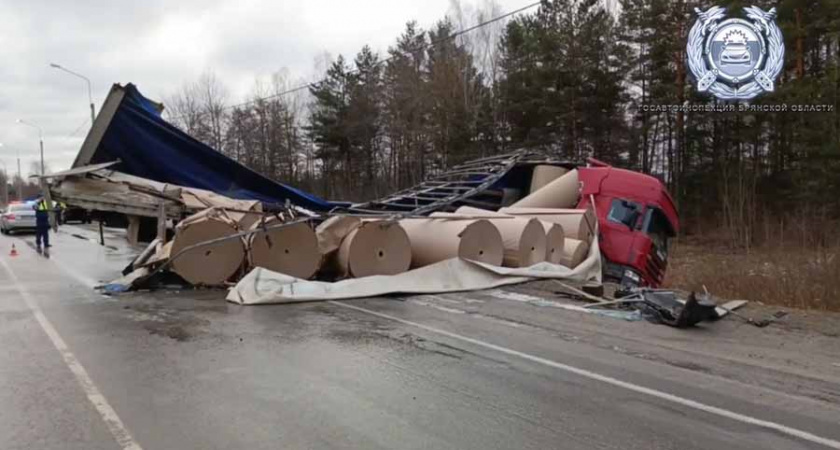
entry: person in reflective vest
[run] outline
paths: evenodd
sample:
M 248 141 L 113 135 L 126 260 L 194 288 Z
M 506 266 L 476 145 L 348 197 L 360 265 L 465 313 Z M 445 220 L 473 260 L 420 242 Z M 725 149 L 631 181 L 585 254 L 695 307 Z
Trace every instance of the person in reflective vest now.
M 40 196 L 33 207 L 36 213 L 36 245 L 38 253 L 42 253 L 42 240 L 43 242 L 43 248 L 46 249 L 50 247 L 49 240 L 49 232 L 50 226 L 49 213 L 51 209 L 46 199 Z

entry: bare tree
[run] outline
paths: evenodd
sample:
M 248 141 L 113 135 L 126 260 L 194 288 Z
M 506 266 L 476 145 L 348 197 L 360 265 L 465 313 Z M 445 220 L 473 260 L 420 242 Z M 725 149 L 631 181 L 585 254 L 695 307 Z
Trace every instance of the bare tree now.
M 202 126 L 202 133 L 206 142 L 212 147 L 224 153 L 224 138 L 228 117 L 226 104 L 229 97 L 229 91 L 218 79 L 213 72 L 205 72 L 199 79 L 194 87 L 197 94 L 200 107 L 203 113 L 204 119 L 200 122 Z
M 177 91 L 165 99 L 167 119 L 187 133 L 219 151 L 227 153 L 225 148 L 226 138 L 226 130 L 230 116 L 227 105 L 229 91 L 218 79 L 213 72 L 205 72 L 197 81 L 185 84 Z

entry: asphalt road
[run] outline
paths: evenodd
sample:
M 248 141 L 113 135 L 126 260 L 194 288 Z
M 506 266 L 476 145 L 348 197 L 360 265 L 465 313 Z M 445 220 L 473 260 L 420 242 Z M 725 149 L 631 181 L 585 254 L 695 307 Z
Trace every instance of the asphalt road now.
M 111 235 L 105 248 L 87 239 L 88 233 L 67 226 L 56 236 L 51 260 L 34 254 L 31 235 L 0 238 L 0 449 L 275 449 L 279 448 L 450 449 L 748 449 L 840 448 L 840 384 L 833 369 L 778 368 L 726 357 L 740 352 L 738 338 L 722 338 L 710 329 L 685 331 L 639 322 L 626 322 L 535 305 L 532 294 L 505 295 L 506 291 L 250 307 L 225 303 L 222 291 L 146 292 L 111 298 L 96 293 L 91 286 L 115 277 L 134 251 Z M 826 361 L 839 354 L 838 340 L 822 343 Z M 7 256 L 13 242 L 21 255 Z M 722 331 L 735 325 L 717 323 Z

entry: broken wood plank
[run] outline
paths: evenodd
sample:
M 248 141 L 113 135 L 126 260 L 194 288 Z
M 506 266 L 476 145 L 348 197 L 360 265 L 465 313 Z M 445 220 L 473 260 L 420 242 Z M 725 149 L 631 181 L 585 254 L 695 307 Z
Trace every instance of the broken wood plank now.
M 719 317 L 723 317 L 732 311 L 742 307 L 749 302 L 746 300 L 732 300 L 716 307 L 716 311 Z

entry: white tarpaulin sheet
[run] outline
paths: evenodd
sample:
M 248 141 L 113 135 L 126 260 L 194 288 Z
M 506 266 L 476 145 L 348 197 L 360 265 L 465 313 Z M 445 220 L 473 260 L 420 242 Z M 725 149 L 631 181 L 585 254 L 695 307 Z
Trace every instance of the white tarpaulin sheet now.
M 390 294 L 427 294 L 479 290 L 524 282 L 539 278 L 546 278 L 601 282 L 601 262 L 597 236 L 593 240 L 588 257 L 574 269 L 545 262 L 524 268 L 505 268 L 455 258 L 399 274 L 388 276 L 374 276 L 342 280 L 334 283 L 304 280 L 257 267 L 228 291 L 227 301 L 246 305 L 284 303 L 319 300 L 333 300 L 372 297 Z

